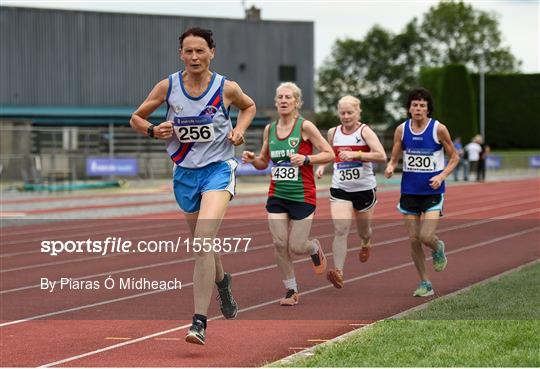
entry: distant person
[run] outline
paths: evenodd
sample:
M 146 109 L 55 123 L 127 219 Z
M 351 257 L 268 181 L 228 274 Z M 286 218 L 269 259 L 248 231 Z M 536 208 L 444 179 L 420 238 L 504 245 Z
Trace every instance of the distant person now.
M 360 100 L 352 96 L 345 96 L 338 101 L 338 113 L 341 125 L 328 130 L 328 139 L 336 156 L 334 163 L 332 182 L 330 190 L 330 206 L 334 227 L 333 251 L 334 269 L 327 271 L 327 280 L 337 288 L 342 288 L 344 284 L 343 274 L 345 261 L 347 254 L 347 241 L 353 216 L 356 220 L 357 231 L 361 242 L 359 258 L 360 262 L 366 262 L 370 256 L 372 235 L 371 222 L 377 200 L 376 193 L 376 181 L 373 169 L 372 162 L 386 163 L 386 153 L 377 136 L 369 126 L 360 122 L 361 106 Z M 317 169 L 316 174 L 318 178 L 323 177 L 325 165 L 320 165 Z
M 409 93 L 406 107 L 408 112 L 409 119 L 397 127 L 395 131 L 391 159 L 386 168 L 385 175 L 388 179 L 392 176 L 399 159 L 403 154 L 403 173 L 401 181 L 401 196 L 397 209 L 403 214 L 411 246 L 411 255 L 421 281 L 417 289 L 413 292 L 413 296 L 421 297 L 433 295 L 434 291 L 425 266 L 425 256 L 422 244 L 431 249 L 434 270 L 438 272 L 444 270 L 447 264 L 444 242 L 437 237 L 436 232 L 438 221 L 443 209 L 445 186 L 444 181 L 456 166 L 459 160 L 448 130 L 444 125 L 431 117 L 434 110 L 434 105 L 431 93 L 423 88 L 416 88 Z M 444 157 L 445 151 L 449 158 L 447 166 L 445 168 Z
M 454 171 L 453 170 L 454 181 L 458 181 L 459 179 L 459 171 L 463 169 L 463 179 L 464 181 L 468 181 L 468 162 L 465 157 L 465 152 L 463 146 L 461 142 L 461 137 L 457 136 L 453 141 L 454 147 L 459 156 L 459 162 Z
M 294 270 L 292 255 L 310 255 L 315 274 L 325 274 L 327 262 L 321 245 L 317 239 L 309 239 L 310 232 L 316 204 L 316 190 L 312 165 L 330 163 L 334 158 L 334 153 L 315 125 L 301 116 L 299 112 L 302 104 L 302 94 L 300 88 L 292 82 L 280 83 L 276 90 L 275 103 L 279 116 L 278 120 L 265 126 L 263 144 L 258 157 L 252 151 L 243 151 L 242 160 L 261 170 L 267 168 L 271 160 L 273 164 L 271 180 L 266 206 L 270 230 L 274 243 L 276 260 L 286 292 L 280 302 L 281 306 L 293 306 L 299 303 L 299 291 Z M 319 151 L 314 154 L 314 147 Z
M 484 182 L 486 177 L 486 164 L 487 158 L 490 152 L 491 152 L 490 147 L 486 144 L 485 143 L 482 137 L 481 136 L 480 147 L 481 145 L 481 150 L 478 163 L 476 180 L 480 182 Z
M 464 149 L 466 153 L 469 165 L 470 173 L 474 172 L 476 176 L 476 180 L 478 180 L 478 168 L 480 157 L 482 150 L 481 143 L 483 138 L 479 135 L 475 135 L 472 139 L 471 142 L 466 145 Z
M 146 99 L 133 114 L 130 123 L 135 130 L 150 137 L 166 141 L 168 153 L 174 163 L 174 194 L 181 210 L 183 211 L 192 235 L 199 238 L 215 238 L 228 205 L 235 193 L 235 171 L 237 164 L 234 158 L 234 146 L 244 143 L 244 133 L 255 116 L 256 108 L 252 99 L 243 92 L 238 84 L 208 69 L 215 53 L 215 46 L 211 30 L 194 27 L 186 30 L 179 38 L 180 57 L 185 66 L 185 70 L 177 72 L 157 83 Z M 230 274 L 224 272 L 219 252 L 194 252 L 195 263 L 193 279 L 194 313 L 193 320 L 185 339 L 188 343 L 204 344 L 207 325 L 207 314 L 215 282 L 218 289 L 221 311 L 226 319 L 236 317 L 238 306 L 232 295 L 231 288 L 232 279 Z M 147 119 L 162 103 L 167 103 L 166 121 L 156 125 L 151 124 Z M 233 129 L 229 114 L 229 108 L 234 105 L 240 110 L 235 128 Z

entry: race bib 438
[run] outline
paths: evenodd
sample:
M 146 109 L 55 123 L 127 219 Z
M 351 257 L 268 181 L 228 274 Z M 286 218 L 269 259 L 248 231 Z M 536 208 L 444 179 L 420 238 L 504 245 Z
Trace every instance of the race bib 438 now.
M 277 181 L 294 181 L 298 180 L 299 172 L 299 168 L 293 166 L 288 162 L 283 162 L 273 166 L 271 170 L 272 180 Z

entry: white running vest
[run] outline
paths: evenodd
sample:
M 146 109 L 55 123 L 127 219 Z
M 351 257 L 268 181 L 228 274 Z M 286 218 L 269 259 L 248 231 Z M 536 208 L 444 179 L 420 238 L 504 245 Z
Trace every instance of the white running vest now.
M 366 125 L 362 124 L 357 130 L 350 134 L 343 133 L 341 125 L 336 127 L 332 141 L 332 146 L 336 157 L 333 166 L 333 170 L 332 187 L 340 189 L 349 192 L 354 192 L 370 190 L 376 187 L 376 181 L 371 162 L 364 162 L 357 159 L 350 161 L 341 161 L 338 154 L 342 151 L 358 151 L 369 152 L 370 148 L 364 140 L 362 136 L 362 131 Z
M 166 100 L 168 106 L 166 119 L 174 122 L 174 134 L 167 142 L 167 151 L 172 160 L 179 166 L 187 168 L 199 168 L 215 162 L 225 161 L 234 157 L 234 147 L 227 138 L 227 134 L 232 130 L 232 124 L 228 112 L 223 105 L 223 89 L 225 78 L 214 71 L 207 90 L 197 97 L 190 96 L 185 89 L 182 80 L 182 72 L 180 71 L 169 76 L 169 89 Z

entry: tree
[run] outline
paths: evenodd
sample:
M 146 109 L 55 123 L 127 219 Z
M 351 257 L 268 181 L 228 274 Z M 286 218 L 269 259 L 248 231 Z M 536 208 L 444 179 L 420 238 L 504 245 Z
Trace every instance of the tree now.
M 332 50 L 332 55 L 320 70 L 316 87 L 316 92 L 319 99 L 319 104 L 324 110 L 335 112 L 337 102 L 343 95 L 352 95 L 362 98 L 362 120 L 376 123 L 387 122 L 392 118 L 392 114 L 398 107 L 396 103 L 404 84 L 414 79 L 410 73 L 407 64 L 412 58 L 410 51 L 414 49 L 416 34 L 408 33 L 396 36 L 378 26 L 374 26 L 368 33 L 365 39 L 361 41 L 351 39 L 337 40 Z
M 484 57 L 487 71 L 499 73 L 507 73 L 517 71 L 520 64 L 511 53 L 509 48 L 501 46 L 502 37 L 500 32 L 496 14 L 473 9 L 471 5 L 460 2 L 442 2 L 430 9 L 421 25 L 421 32 L 424 49 L 428 57 L 427 61 L 430 65 L 463 64 L 467 66 L 469 70 L 478 71 L 480 57 Z
M 402 106 L 405 94 L 418 83 L 419 70 L 423 67 L 439 67 L 449 64 L 462 64 L 474 71 L 478 70 L 480 56 L 484 56 L 486 71 L 507 73 L 518 70 L 519 63 L 506 47 L 501 46 L 501 36 L 496 15 L 475 9 L 470 5 L 459 2 L 442 2 L 430 8 L 421 21 L 413 17 L 400 34 L 395 34 L 376 25 L 370 29 L 363 40 L 339 39 L 333 46 L 331 55 L 319 70 L 316 91 L 319 105 L 323 111 L 336 112 L 336 104 L 340 97 L 349 94 L 358 97 L 362 100 L 362 120 L 374 123 L 386 123 L 394 121 L 405 113 Z

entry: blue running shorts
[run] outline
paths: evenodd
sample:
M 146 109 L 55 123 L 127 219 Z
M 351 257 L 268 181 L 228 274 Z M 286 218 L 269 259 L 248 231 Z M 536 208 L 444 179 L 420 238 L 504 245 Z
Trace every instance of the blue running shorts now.
M 235 194 L 236 178 L 235 171 L 238 164 L 234 159 L 228 159 L 230 160 L 213 163 L 201 168 L 187 168 L 175 166 L 173 177 L 173 187 L 176 200 L 181 210 L 185 213 L 195 213 L 199 211 L 203 193 L 210 191 L 228 191 L 231 195 L 231 199 Z

